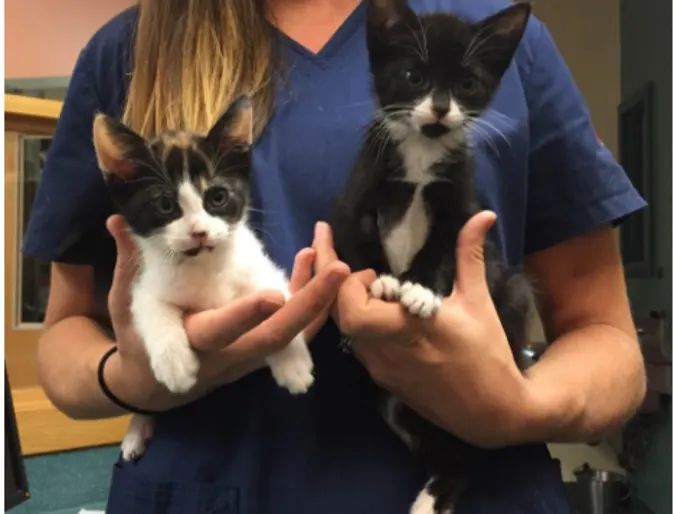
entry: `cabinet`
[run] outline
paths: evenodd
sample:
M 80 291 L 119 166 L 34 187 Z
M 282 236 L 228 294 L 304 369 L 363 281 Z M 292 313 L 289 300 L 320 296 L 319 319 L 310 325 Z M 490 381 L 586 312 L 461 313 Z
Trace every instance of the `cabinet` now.
M 78 421 L 69 419 L 53 406 L 38 383 L 36 364 L 37 343 L 41 335 L 50 277 L 50 263 L 23 256 L 21 252 L 23 236 L 49 147 L 61 109 L 61 102 L 6 94 L 5 99 L 5 350 L 6 371 L 11 385 L 19 436 L 24 454 L 28 455 L 115 443 L 121 441 L 128 422 L 126 417 L 106 420 Z

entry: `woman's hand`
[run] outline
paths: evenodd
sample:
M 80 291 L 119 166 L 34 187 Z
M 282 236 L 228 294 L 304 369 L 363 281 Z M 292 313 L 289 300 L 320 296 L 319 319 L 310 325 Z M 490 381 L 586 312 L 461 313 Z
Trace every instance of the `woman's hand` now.
M 486 283 L 483 248 L 486 234 L 495 219 L 494 213 L 481 212 L 468 221 L 459 235 L 457 253 L 457 276 L 452 294 L 443 300 L 441 307 L 433 318 L 426 320 L 411 317 L 401 305 L 377 300 L 369 295 L 368 286 L 376 277 L 371 270 L 355 273 L 344 283 L 339 292 L 333 315 L 342 332 L 353 338 L 351 347 L 355 355 L 368 370 L 375 381 L 398 396 L 406 403 L 432 421 L 467 441 L 480 446 L 497 446 L 514 444 L 527 438 L 524 434 L 531 397 L 526 379 L 516 366 Z M 316 268 L 318 272 L 326 270 L 337 258 L 333 248 L 330 228 L 322 222 L 316 228 L 314 247 L 317 253 Z
M 263 291 L 238 300 L 223 308 L 204 311 L 186 316 L 185 327 L 189 340 L 200 357 L 199 382 L 189 394 L 180 396 L 170 395 L 154 378 L 142 343 L 133 325 L 129 308 L 131 301 L 131 284 L 136 274 L 138 253 L 121 216 L 112 216 L 107 225 L 117 244 L 117 260 L 109 297 L 109 310 L 118 348 L 118 359 L 109 361 L 105 371 L 108 384 L 116 395 L 134 406 L 151 410 L 160 410 L 186 403 L 223 384 L 231 382 L 264 365 L 264 357 L 284 347 L 298 333 L 304 331 L 308 340 L 320 329 L 341 285 L 349 274 L 348 267 L 339 261 L 329 263 L 315 278 L 311 278 L 315 252 L 309 248 L 299 252 L 296 258 L 290 285 L 293 297 L 286 303 L 282 294 L 277 291 Z

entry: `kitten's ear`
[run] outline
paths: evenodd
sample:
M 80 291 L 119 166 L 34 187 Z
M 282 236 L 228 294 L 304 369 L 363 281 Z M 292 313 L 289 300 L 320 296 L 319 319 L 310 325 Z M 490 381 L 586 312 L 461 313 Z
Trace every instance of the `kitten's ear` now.
M 147 154 L 147 147 L 145 139 L 121 123 L 99 112 L 95 117 L 93 125 L 93 140 L 99 166 L 106 178 L 115 177 L 125 180 L 131 178 L 135 170 L 134 162 L 141 155 Z
M 249 148 L 253 142 L 253 120 L 252 103 L 248 95 L 242 95 L 234 101 L 231 105 L 220 117 L 210 129 L 204 140 L 214 151 L 221 148 L 231 146 L 241 147 L 245 149 Z
M 485 61 L 495 67 L 494 72 L 501 74 L 505 72 L 524 34 L 531 11 L 531 4 L 522 2 L 502 10 L 478 23 L 475 30 L 476 40 L 471 47 L 475 50 L 472 55 L 468 54 L 468 58 Z M 480 46 L 480 40 L 484 42 L 484 46 Z
M 410 17 L 415 17 L 414 13 L 408 5 L 406 0 L 370 0 L 368 7 L 367 23 L 370 30 L 388 30 L 400 23 L 410 19 Z

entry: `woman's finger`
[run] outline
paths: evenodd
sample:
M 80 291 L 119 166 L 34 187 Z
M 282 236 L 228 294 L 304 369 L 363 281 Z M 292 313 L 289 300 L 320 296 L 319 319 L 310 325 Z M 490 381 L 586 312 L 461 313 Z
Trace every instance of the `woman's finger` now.
M 296 255 L 289 285 L 290 292 L 294 294 L 310 282 L 312 276 L 313 266 L 316 255 L 316 251 L 310 248 L 305 248 Z
M 294 267 L 289 286 L 291 293 L 295 293 L 308 284 L 312 277 L 316 254 L 315 250 L 309 248 L 305 248 L 296 255 Z M 328 316 L 328 309 L 326 308 L 321 313 L 304 331 L 305 338 L 310 341 L 323 326 Z
M 109 307 L 112 318 L 118 323 L 126 324 L 131 322 L 129 306 L 131 302 L 131 284 L 136 275 L 138 266 L 138 252 L 127 225 L 120 215 L 114 215 L 107 219 L 106 226 L 115 241 L 117 251 L 116 262 L 113 274 L 112 286 L 109 295 Z
M 457 239 L 455 292 L 462 295 L 471 294 L 483 294 L 487 291 L 484 255 L 484 247 L 487 234 L 496 219 L 496 215 L 489 211 L 481 211 L 468 220 L 461 230 Z
M 185 319 L 185 328 L 190 342 L 196 350 L 211 350 L 228 345 L 267 319 L 281 308 L 285 302 L 283 295 L 278 291 L 263 291 L 237 300 L 222 308 L 203 311 L 195 314 L 188 315 Z
M 315 269 L 319 271 L 326 268 L 331 263 L 338 261 L 338 257 L 334 248 L 334 242 L 331 228 L 326 222 L 319 222 L 315 224 L 314 239 L 312 245 L 313 248 L 316 252 Z
M 338 295 L 336 311 L 337 322 L 342 332 L 354 336 L 358 334 L 363 335 L 373 334 L 378 335 L 398 334 L 409 327 L 410 318 L 400 304 L 382 301 L 371 297 L 369 293 L 369 286 L 376 277 L 372 270 L 366 270 L 354 274 L 343 284 Z
M 349 275 L 349 268 L 343 263 L 337 262 L 329 265 L 326 269 L 319 273 L 303 288 L 296 293 L 281 309 L 260 325 L 244 335 L 227 349 L 234 359 L 244 359 L 265 356 L 287 345 L 296 335 L 300 333 L 318 317 L 334 300 L 341 285 Z

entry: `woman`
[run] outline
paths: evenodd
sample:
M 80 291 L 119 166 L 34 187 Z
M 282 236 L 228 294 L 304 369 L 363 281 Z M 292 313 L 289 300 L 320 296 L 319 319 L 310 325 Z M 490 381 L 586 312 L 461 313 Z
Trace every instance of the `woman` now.
M 425 477 L 402 445 L 384 425 L 364 391 L 365 370 L 441 426 L 474 443 L 493 448 L 493 462 L 475 478 L 458 509 L 459 514 L 569 512 L 558 468 L 541 442 L 594 440 L 633 414 L 645 391 L 644 371 L 629 310 L 618 249 L 611 225 L 645 205 L 622 171 L 596 137 L 585 105 L 545 26 L 533 18 L 494 107 L 511 121 L 502 127 L 509 143 L 493 152 L 478 140 L 478 183 L 482 196 L 497 215 L 496 236 L 511 264 L 525 263 L 537 282 L 550 349 L 523 377 L 517 373 L 484 283 L 479 250 L 494 215 L 482 212 L 468 223 L 460 236 L 458 285 L 432 324 L 410 324 L 397 307 L 367 300 L 368 271 L 349 276 L 333 252 L 329 228 L 320 223 L 355 158 L 362 130 L 373 112 L 364 39 L 364 4 L 357 0 L 145 0 L 106 24 L 84 49 L 75 68 L 31 218 L 25 252 L 54 263 L 46 324 L 38 355 L 41 380 L 50 398 L 63 412 L 78 419 L 122 415 L 120 405 L 159 412 L 156 430 L 146 454 L 137 463 L 118 462 L 114 469 L 107 512 L 287 514 L 406 513 Z M 98 171 L 91 141 L 91 120 L 97 110 L 121 118 L 146 137 L 169 127 L 205 131 L 220 110 L 245 89 L 256 90 L 257 138 L 254 157 L 255 203 L 265 214 L 256 220 L 271 256 L 293 274 L 294 299 L 282 307 L 277 297 L 260 295 L 221 310 L 194 315 L 185 322 L 193 345 L 201 351 L 204 369 L 197 390 L 187 397 L 172 396 L 154 382 L 128 316 L 128 287 L 134 271 L 134 249 L 121 223 L 112 209 Z M 295 331 L 317 332 L 330 306 L 342 332 L 351 336 L 358 361 L 338 351 L 339 330 L 330 322 L 312 340 L 318 382 L 306 398 L 292 398 L 273 384 L 267 371 L 252 372 L 261 356 L 288 342 Z M 445 9 L 476 20 L 508 5 L 506 0 L 411 0 L 419 12 Z M 117 348 L 102 368 L 108 396 L 100 389 L 96 372 L 113 339 L 103 334 L 106 296 Z M 309 282 L 313 260 L 317 276 Z

